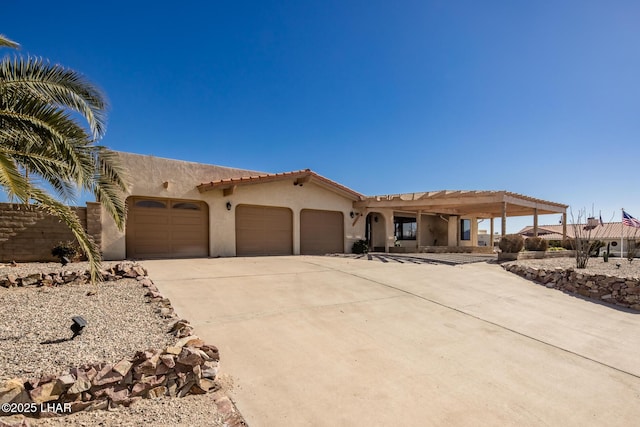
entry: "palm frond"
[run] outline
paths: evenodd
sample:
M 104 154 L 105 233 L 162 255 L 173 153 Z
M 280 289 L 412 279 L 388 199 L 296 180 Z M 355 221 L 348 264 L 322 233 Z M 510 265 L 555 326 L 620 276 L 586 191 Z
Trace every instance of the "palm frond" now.
M 28 181 L 20 172 L 15 161 L 4 151 L 0 149 L 0 186 L 6 191 L 9 198 L 15 198 L 24 203 L 28 203 L 30 186 Z
M 51 64 L 39 58 L 15 56 L 13 59 L 5 57 L 0 63 L 0 86 L 7 91 L 13 91 L 23 96 L 32 96 L 40 98 L 45 102 L 76 111 L 86 118 L 94 138 L 100 139 L 106 131 L 106 111 L 108 104 L 105 94 L 82 75 L 75 71 L 56 64 Z
M 0 35 L 0 47 L 7 47 L 17 49 L 21 46 L 19 44 L 11 40 L 5 36 L 1 34 Z

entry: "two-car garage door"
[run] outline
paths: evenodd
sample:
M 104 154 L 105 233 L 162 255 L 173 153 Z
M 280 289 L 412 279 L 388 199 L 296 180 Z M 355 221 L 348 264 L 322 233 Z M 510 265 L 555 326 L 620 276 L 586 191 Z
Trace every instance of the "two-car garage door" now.
M 236 209 L 236 255 L 241 256 L 264 255 L 289 255 L 293 253 L 293 212 L 287 208 L 267 206 L 239 205 Z M 300 254 L 311 254 L 339 253 L 344 251 L 344 231 L 343 214 L 339 212 L 320 210 L 303 209 L 300 214 Z
M 126 229 L 126 253 L 128 258 L 155 258 L 204 257 L 208 256 L 208 208 L 205 202 L 176 199 L 170 199 L 131 197 L 127 199 L 128 211 Z

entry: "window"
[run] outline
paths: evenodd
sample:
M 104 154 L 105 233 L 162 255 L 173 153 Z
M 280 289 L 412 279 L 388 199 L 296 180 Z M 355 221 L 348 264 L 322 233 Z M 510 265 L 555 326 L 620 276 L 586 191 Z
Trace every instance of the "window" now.
M 148 208 L 165 208 L 167 207 L 165 203 L 161 201 L 155 200 L 140 200 L 135 202 L 135 206 L 137 207 Z
M 196 210 L 200 210 L 200 206 L 199 205 L 195 203 L 185 202 L 177 202 L 179 203 L 174 203 L 172 206 L 173 209 L 177 209 Z
M 395 236 L 397 240 L 416 240 L 416 236 L 417 224 L 415 218 L 399 217 L 394 217 Z
M 464 240 L 466 241 L 471 240 L 471 220 L 469 219 L 461 219 L 460 222 L 460 240 Z

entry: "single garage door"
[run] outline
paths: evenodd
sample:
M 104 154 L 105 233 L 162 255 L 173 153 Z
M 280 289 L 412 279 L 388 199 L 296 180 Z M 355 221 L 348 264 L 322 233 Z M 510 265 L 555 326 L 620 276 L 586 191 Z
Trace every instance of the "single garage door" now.
M 176 199 L 164 199 L 132 197 L 127 199 L 128 209 L 126 232 L 126 252 L 128 258 L 157 258 L 202 257 L 208 256 L 208 208 L 205 202 Z
M 236 224 L 236 255 L 241 256 L 264 255 L 289 255 L 293 253 L 292 237 L 293 231 L 292 211 L 287 208 L 249 205 L 238 205 L 235 212 Z
M 344 220 L 342 212 L 304 209 L 300 215 L 300 250 L 301 254 L 311 254 L 344 253 Z

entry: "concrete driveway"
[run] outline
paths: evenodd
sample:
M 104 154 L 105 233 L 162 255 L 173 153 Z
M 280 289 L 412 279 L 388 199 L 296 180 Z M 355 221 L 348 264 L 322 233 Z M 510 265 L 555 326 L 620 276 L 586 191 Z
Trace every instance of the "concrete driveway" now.
M 640 316 L 574 297 L 532 283 L 502 270 L 498 265 L 482 263 L 456 266 L 388 263 L 333 257 L 292 256 L 276 257 L 143 261 L 159 290 L 172 301 L 177 312 L 193 324 L 198 335 L 221 350 L 221 370 L 235 378 L 234 400 L 251 426 L 450 426 L 504 425 L 535 426 L 637 425 L 640 415 Z

